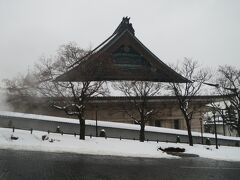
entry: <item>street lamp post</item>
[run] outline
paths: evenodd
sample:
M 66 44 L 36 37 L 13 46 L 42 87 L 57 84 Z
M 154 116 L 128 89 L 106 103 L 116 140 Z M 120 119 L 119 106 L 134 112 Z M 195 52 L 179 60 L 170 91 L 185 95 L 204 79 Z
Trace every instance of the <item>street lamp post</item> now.
M 203 123 L 202 125 L 203 122 L 201 117 L 198 119 L 200 120 L 201 132 L 201 142 L 203 145 Z
M 98 106 L 96 105 L 95 115 L 96 123 L 96 137 L 98 137 Z
M 217 134 L 216 121 L 216 111 L 215 110 L 211 111 L 213 112 L 214 126 L 215 132 L 215 139 L 216 149 L 218 149 L 218 143 Z

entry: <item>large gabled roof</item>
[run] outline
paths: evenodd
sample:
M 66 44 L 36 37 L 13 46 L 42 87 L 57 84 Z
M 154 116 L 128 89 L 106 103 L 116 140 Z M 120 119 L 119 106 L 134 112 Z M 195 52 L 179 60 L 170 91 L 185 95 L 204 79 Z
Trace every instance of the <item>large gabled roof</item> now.
M 81 59 L 72 65 L 67 72 L 63 74 L 56 78 L 57 81 L 84 81 L 88 80 L 93 81 L 107 80 L 105 81 L 124 80 L 136 80 L 143 81 L 166 82 L 187 82 L 188 80 L 176 72 L 164 63 L 156 56 L 145 46 L 141 43 L 139 39 L 135 36 L 135 32 L 133 28 L 131 23 L 129 23 L 129 18 L 125 17 L 112 35 L 92 51 Z

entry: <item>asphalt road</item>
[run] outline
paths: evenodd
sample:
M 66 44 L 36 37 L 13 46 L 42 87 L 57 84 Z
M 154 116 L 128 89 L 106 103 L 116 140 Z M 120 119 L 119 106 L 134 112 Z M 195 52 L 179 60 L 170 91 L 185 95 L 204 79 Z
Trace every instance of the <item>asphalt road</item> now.
M 240 162 L 234 162 L 218 161 L 200 158 L 187 158 L 170 160 L 168 159 L 156 159 L 136 158 L 101 156 L 84 155 L 61 153 L 31 152 L 25 151 L 0 150 L 0 180 L 166 180 L 170 179 L 185 180 L 227 180 L 225 179 L 234 180 L 240 180 Z

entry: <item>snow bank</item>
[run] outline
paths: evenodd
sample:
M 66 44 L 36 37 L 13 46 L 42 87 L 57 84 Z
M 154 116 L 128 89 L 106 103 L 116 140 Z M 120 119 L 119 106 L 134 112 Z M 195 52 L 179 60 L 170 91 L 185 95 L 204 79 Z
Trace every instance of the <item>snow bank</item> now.
M 196 154 L 202 157 L 216 159 L 220 160 L 235 161 L 240 161 L 240 147 L 231 147 L 221 146 L 218 150 L 213 148 L 215 146 L 209 146 L 195 145 L 192 147 L 186 144 L 167 143 L 161 142 L 160 143 L 154 142 L 145 142 L 143 143 L 138 141 L 128 140 L 113 139 L 109 138 L 107 139 L 98 137 L 98 138 L 92 137 L 94 138 L 87 137 L 86 140 L 79 140 L 79 137 L 75 137 L 72 135 L 64 135 L 53 133 L 49 134 L 49 136 L 46 132 L 38 131 L 33 131 L 33 134 L 30 134 L 30 131 L 22 130 L 16 130 L 13 134 L 12 129 L 4 128 L 0 128 L 0 148 L 3 149 L 26 150 L 33 151 L 60 152 L 66 152 L 84 154 L 106 155 L 119 156 L 137 157 L 160 158 L 180 158 L 178 157 L 169 155 L 161 151 L 157 150 L 160 147 L 164 148 L 169 147 L 178 147 L 185 148 L 187 153 Z M 48 139 L 43 141 L 42 138 L 43 135 L 47 135 Z M 11 140 L 12 135 L 19 138 L 17 140 Z
M 217 150 L 215 146 L 215 145 L 208 146 L 206 145 L 201 145 L 197 144 L 193 146 L 190 146 L 186 144 L 167 143 L 163 143 L 162 147 L 164 148 L 169 147 L 174 147 L 185 148 L 185 153 L 191 154 L 195 154 L 200 156 L 200 157 L 218 160 L 231 161 L 240 161 L 240 147 L 218 146 L 220 147 Z
M 4 128 L 0 128 L 0 148 L 3 149 L 28 150 L 33 151 L 60 152 L 67 152 L 83 154 L 107 155 L 120 156 L 138 157 L 161 158 L 177 158 L 157 150 L 158 147 L 157 143 L 141 143 L 138 141 L 122 140 L 116 139 L 94 138 L 86 137 L 86 140 L 79 140 L 79 136 L 75 137 L 72 135 L 64 135 L 53 133 L 49 134 L 49 135 L 45 132 L 37 131 L 33 131 L 33 134 L 30 134 L 30 131 L 22 130 L 16 130 L 13 134 L 12 129 Z M 17 140 L 11 140 L 12 135 L 20 138 Z M 47 135 L 48 139 L 43 141 L 42 138 L 43 135 Z

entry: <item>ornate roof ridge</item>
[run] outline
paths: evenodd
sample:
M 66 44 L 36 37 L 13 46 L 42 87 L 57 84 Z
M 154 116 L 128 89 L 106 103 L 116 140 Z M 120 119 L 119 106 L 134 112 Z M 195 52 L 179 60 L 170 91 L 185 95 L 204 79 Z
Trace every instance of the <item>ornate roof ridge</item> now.
M 121 22 L 114 32 L 114 34 L 116 33 L 120 33 L 127 29 L 131 34 L 135 35 L 135 31 L 132 25 L 133 24 L 129 22 L 130 18 L 131 17 L 126 17 L 128 16 L 124 17 L 123 17 Z

